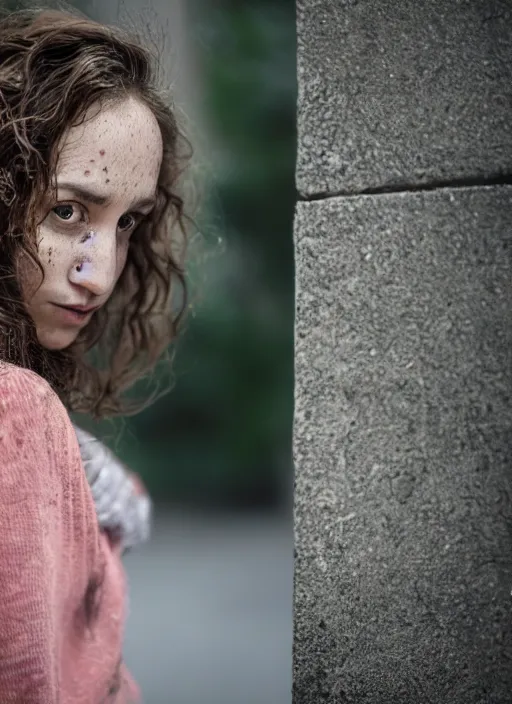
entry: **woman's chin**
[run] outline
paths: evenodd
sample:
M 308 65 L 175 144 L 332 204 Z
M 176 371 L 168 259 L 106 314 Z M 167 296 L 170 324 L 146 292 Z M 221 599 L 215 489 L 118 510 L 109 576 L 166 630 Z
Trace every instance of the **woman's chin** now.
M 68 347 L 77 339 L 78 331 L 74 329 L 68 329 L 55 327 L 51 329 L 45 328 L 37 329 L 37 338 L 42 347 L 55 351 L 62 350 Z

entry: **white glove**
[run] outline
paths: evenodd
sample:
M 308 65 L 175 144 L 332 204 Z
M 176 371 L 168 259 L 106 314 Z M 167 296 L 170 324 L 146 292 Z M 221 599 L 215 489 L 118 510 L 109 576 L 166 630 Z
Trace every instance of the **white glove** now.
M 150 535 L 151 525 L 152 501 L 136 478 L 111 451 L 99 439 L 74 424 L 86 476 L 91 490 L 100 527 L 121 540 L 122 551 L 147 541 Z

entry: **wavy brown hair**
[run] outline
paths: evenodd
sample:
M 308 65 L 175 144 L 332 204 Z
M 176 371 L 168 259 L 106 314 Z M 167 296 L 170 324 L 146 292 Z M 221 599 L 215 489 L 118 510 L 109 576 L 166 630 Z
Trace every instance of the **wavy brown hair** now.
M 179 191 L 182 173 L 191 151 L 180 129 L 172 106 L 157 87 L 155 60 L 139 40 L 119 29 L 102 25 L 67 10 L 25 10 L 0 18 L 0 359 L 28 368 L 43 376 L 57 392 L 69 410 L 101 418 L 133 413 L 151 401 L 129 401 L 125 392 L 154 369 L 176 335 L 186 306 L 186 286 L 183 265 L 186 241 L 184 201 Z M 68 128 L 81 122 L 91 104 L 105 105 L 125 99 L 130 94 L 149 106 L 158 121 L 163 140 L 163 160 L 158 182 L 157 205 L 150 218 L 139 225 L 131 240 L 126 266 L 108 303 L 94 315 L 72 346 L 60 351 L 46 350 L 38 342 L 34 325 L 22 302 L 16 267 L 22 252 L 36 264 L 44 277 L 36 246 L 39 213 L 46 196 L 54 190 L 58 147 Z

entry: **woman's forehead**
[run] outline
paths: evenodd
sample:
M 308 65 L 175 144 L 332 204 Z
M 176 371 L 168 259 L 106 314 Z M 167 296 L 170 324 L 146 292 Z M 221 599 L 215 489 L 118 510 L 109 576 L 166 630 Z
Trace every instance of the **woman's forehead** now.
M 96 109 L 92 116 L 83 123 L 70 129 L 64 139 L 59 153 L 56 174 L 58 182 L 77 182 L 85 187 L 89 186 L 96 191 L 115 194 L 127 190 L 135 197 L 134 191 L 140 192 L 141 199 L 147 194 L 148 184 L 154 193 L 162 159 L 162 140 L 159 126 L 152 112 L 144 105 L 134 99 L 129 99 L 114 106 Z
M 155 150 L 161 153 L 162 141 L 159 126 L 153 113 L 147 106 L 137 99 L 131 97 L 119 103 L 102 107 L 92 106 L 86 114 L 84 121 L 70 128 L 65 134 L 59 148 L 59 160 L 73 159 L 76 155 L 93 150 L 92 159 L 96 156 L 107 156 L 111 159 L 126 157 L 135 150 L 142 148 L 145 152 Z

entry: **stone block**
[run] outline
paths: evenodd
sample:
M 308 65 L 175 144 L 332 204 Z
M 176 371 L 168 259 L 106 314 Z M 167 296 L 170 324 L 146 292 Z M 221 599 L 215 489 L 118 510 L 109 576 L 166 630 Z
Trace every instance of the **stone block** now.
M 294 704 L 318 704 L 323 701 L 345 704 L 474 704 L 511 702 L 512 693 L 512 276 L 512 187 L 502 186 L 335 198 L 297 205 L 295 232 L 296 256 L 296 399 L 294 436 L 296 561 L 295 587 Z
M 512 169 L 512 8 L 508 0 L 430 0 L 423 2 L 411 0 L 298 0 L 298 79 L 299 85 L 297 186 L 305 197 L 389 189 L 401 189 L 424 184 L 470 183 L 507 178 Z

